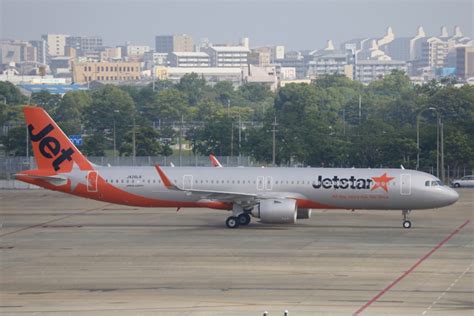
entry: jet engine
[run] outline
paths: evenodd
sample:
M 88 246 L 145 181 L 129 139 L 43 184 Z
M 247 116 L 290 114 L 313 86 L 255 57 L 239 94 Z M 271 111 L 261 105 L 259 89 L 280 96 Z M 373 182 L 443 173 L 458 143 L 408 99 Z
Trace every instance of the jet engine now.
M 298 208 L 297 213 L 297 219 L 307 219 L 311 218 L 312 209 L 304 208 Z
M 258 205 L 254 207 L 251 213 L 254 217 L 260 218 L 262 223 L 275 223 L 284 224 L 295 223 L 297 218 L 297 208 L 296 201 L 292 199 L 269 199 L 267 200 L 262 200 Z

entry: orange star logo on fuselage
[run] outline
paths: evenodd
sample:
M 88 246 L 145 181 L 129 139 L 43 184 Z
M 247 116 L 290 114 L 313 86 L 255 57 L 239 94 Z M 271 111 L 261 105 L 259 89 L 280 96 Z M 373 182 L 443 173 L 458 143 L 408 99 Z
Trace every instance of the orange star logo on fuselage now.
M 381 188 L 386 192 L 388 192 L 388 189 L 387 184 L 392 180 L 396 178 L 387 176 L 387 173 L 384 173 L 382 176 L 378 177 L 372 177 L 373 181 L 374 179 L 374 184 L 370 191 L 373 191 L 377 189 L 377 188 Z

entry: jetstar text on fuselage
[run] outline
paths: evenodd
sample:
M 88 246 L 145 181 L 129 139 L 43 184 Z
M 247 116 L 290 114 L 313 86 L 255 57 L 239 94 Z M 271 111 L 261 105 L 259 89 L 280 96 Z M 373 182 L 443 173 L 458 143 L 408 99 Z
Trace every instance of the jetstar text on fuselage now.
M 324 178 L 320 175 L 318 178 L 317 182 L 313 184 L 313 188 L 318 189 L 322 188 L 325 189 L 332 189 L 330 188 L 339 189 L 370 189 L 372 184 L 375 182 L 371 179 L 360 178 L 356 178 L 354 175 L 349 178 L 342 178 L 335 176 L 332 178 Z

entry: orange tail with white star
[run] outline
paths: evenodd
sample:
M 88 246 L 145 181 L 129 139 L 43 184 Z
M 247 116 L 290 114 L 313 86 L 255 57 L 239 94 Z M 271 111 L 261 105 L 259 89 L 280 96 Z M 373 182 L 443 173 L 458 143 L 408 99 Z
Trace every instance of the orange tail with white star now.
M 25 106 L 23 110 L 32 146 L 38 169 L 53 174 L 70 172 L 73 167 L 74 162 L 79 166 L 81 170 L 92 170 L 93 166 L 77 148 L 42 107 Z

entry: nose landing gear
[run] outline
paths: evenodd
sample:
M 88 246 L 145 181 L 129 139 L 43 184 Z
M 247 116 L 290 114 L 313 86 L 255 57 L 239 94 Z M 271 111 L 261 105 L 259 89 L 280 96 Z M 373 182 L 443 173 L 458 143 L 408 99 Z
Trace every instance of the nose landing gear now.
M 412 210 L 402 210 L 403 220 L 403 227 L 406 229 L 408 229 L 412 227 L 412 223 L 411 222 L 408 218 L 408 216 L 411 211 Z

